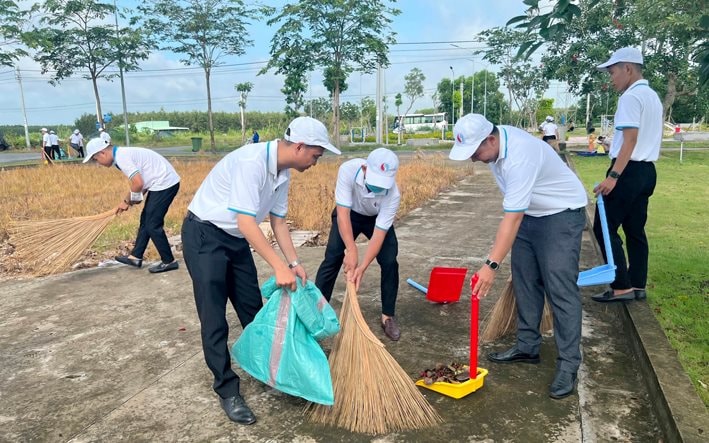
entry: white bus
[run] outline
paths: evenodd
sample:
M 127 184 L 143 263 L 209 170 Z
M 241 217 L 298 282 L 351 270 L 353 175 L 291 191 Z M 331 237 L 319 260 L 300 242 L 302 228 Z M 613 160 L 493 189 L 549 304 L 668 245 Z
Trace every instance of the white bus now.
M 432 131 L 447 127 L 446 117 L 446 113 L 422 114 L 408 114 L 401 116 L 397 116 L 393 125 L 393 132 L 397 132 L 402 131 L 408 133 L 427 130 Z M 399 128 L 400 124 L 403 128 Z

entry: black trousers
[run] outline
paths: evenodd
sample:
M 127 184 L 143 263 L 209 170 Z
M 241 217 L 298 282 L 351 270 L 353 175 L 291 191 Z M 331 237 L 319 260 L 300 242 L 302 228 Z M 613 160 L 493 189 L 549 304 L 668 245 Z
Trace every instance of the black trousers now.
M 399 282 L 399 267 L 397 259 L 398 251 L 398 242 L 393 225 L 387 232 L 381 249 L 376 259 L 381 269 L 381 290 L 382 314 L 389 316 L 394 316 Z M 336 210 L 334 210 L 332 216 L 332 224 L 324 259 L 318 270 L 315 283 L 327 300 L 331 299 L 334 286 L 344 259 L 344 254 L 346 247 L 339 233 Z M 376 216 L 365 216 L 350 210 L 350 216 L 354 239 L 360 234 L 364 234 L 370 240 L 375 228 Z
M 52 152 L 52 159 L 61 159 L 61 151 L 59 145 L 53 145 L 51 146 Z
M 239 393 L 239 378 L 231 368 L 231 359 L 228 341 L 229 328 L 226 316 L 226 302 L 230 300 L 243 328 L 250 324 L 263 305 L 257 277 L 257 272 L 248 241 L 230 235 L 214 225 L 200 220 L 189 211 L 182 228 L 182 235 L 184 260 L 193 283 L 194 298 L 201 325 L 201 334 L 204 358 L 214 377 L 213 389 L 223 398 L 231 397 Z
M 71 147 L 76 151 L 78 152 L 80 158 L 83 158 L 84 156 L 83 146 L 73 143 L 71 143 Z
M 654 163 L 646 162 L 630 161 L 619 178 L 615 187 L 611 193 L 604 197 L 605 206 L 613 256 L 617 268 L 615 281 L 609 286 L 614 289 L 645 288 L 647 280 L 649 251 L 645 228 L 649 198 L 653 194 L 656 184 L 656 172 Z M 603 257 L 607 260 L 598 211 L 596 210 L 594 221 L 594 233 L 603 253 Z M 618 232 L 619 227 L 622 227 L 626 239 L 627 259 L 623 246 L 623 242 Z M 608 169 L 610 172 L 615 162 L 615 158 Z
M 179 189 L 180 185 L 179 182 L 171 187 L 161 191 L 152 191 L 148 192 L 141 215 L 138 231 L 134 247 L 131 253 L 134 257 L 142 258 L 148 244 L 148 240 L 152 240 L 160 256 L 163 263 L 170 263 L 174 261 L 174 257 L 172 252 L 164 230 L 164 219 L 167 212 Z

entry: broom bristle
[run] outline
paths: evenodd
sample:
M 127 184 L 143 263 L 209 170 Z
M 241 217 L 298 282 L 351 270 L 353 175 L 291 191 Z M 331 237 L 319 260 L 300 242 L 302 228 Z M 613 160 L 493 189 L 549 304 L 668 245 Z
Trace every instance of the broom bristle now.
M 14 256 L 23 263 L 31 274 L 38 276 L 57 273 L 68 269 L 93 243 L 104 230 L 115 215 L 115 210 L 110 210 L 98 215 L 55 220 L 33 221 L 14 221 L 9 228 L 10 242 L 15 248 Z
M 332 407 L 316 404 L 310 404 L 307 409 L 310 420 L 317 423 L 341 427 L 354 432 L 370 434 L 383 434 L 392 432 L 424 428 L 443 423 L 441 417 L 418 390 L 412 380 L 369 329 L 360 311 L 353 282 L 348 282 L 347 291 L 341 312 L 341 330 L 335 340 L 329 359 L 331 369 L 335 401 Z
M 488 315 L 484 319 L 485 326 L 480 336 L 480 340 L 484 343 L 491 342 L 517 331 L 517 309 L 512 280 L 510 276 L 499 298 Z M 545 296 L 545 301 L 540 330 L 543 334 L 553 329 L 553 315 L 548 301 Z

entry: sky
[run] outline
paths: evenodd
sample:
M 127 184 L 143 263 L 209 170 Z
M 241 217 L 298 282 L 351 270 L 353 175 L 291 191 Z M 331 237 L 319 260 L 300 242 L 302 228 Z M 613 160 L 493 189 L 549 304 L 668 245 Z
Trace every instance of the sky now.
M 394 94 L 403 92 L 405 75 L 417 66 L 426 76 L 424 97 L 417 99 L 413 109 L 433 107 L 431 96 L 442 78 L 469 76 L 486 66 L 479 55 L 473 53 L 483 45 L 474 41 L 480 31 L 505 24 L 511 17 L 523 14 L 526 8 L 521 0 L 499 0 L 492 2 L 476 0 L 399 0 L 396 5 L 402 12 L 394 18 L 392 29 L 396 34 L 397 44 L 390 47 L 390 65 L 384 73 L 385 94 L 392 110 Z M 0 126 L 23 124 L 22 99 L 23 94 L 28 125 L 49 126 L 59 124 L 71 124 L 84 113 L 95 114 L 95 103 L 91 82 L 78 76 L 66 79 L 55 87 L 48 83 L 49 76 L 41 74 L 40 66 L 28 57 L 19 61 L 22 89 L 16 78 L 16 71 L 0 66 Z M 204 73 L 200 67 L 188 67 L 179 62 L 178 55 L 165 52 L 155 52 L 140 64 L 142 71 L 124 73 L 127 112 L 143 112 L 163 109 L 167 111 L 206 111 L 207 105 Z M 222 62 L 227 66 L 215 68 L 211 77 L 213 111 L 238 112 L 238 97 L 234 85 L 244 82 L 251 82 L 255 85 L 248 97 L 247 111 L 283 111 L 285 104 L 282 92 L 283 78 L 270 73 L 257 76 L 258 71 L 266 64 L 274 29 L 262 22 L 249 26 L 250 36 L 254 43 L 243 56 L 223 58 Z M 359 103 L 362 97 L 376 98 L 376 75 L 355 72 L 347 80 L 349 87 L 341 96 L 341 101 Z M 120 80 L 98 82 L 103 112 L 122 114 Z M 309 77 L 310 91 L 306 92 L 306 99 L 330 96 L 323 85 L 321 73 L 315 70 Z M 572 104 L 573 98 L 563 92 L 562 85 L 553 83 L 546 95 L 555 98 L 557 105 Z M 135 0 L 117 0 L 118 8 L 135 6 Z M 278 0 L 265 0 L 265 4 L 277 7 L 289 2 Z M 409 105 L 405 99 L 402 112 Z

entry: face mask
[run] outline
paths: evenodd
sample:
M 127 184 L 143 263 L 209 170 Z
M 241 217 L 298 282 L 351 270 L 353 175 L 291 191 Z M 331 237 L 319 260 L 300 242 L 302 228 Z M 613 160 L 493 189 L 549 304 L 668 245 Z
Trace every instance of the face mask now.
M 377 194 L 382 193 L 386 191 L 386 188 L 379 187 L 368 184 L 365 183 L 366 188 L 371 192 Z

